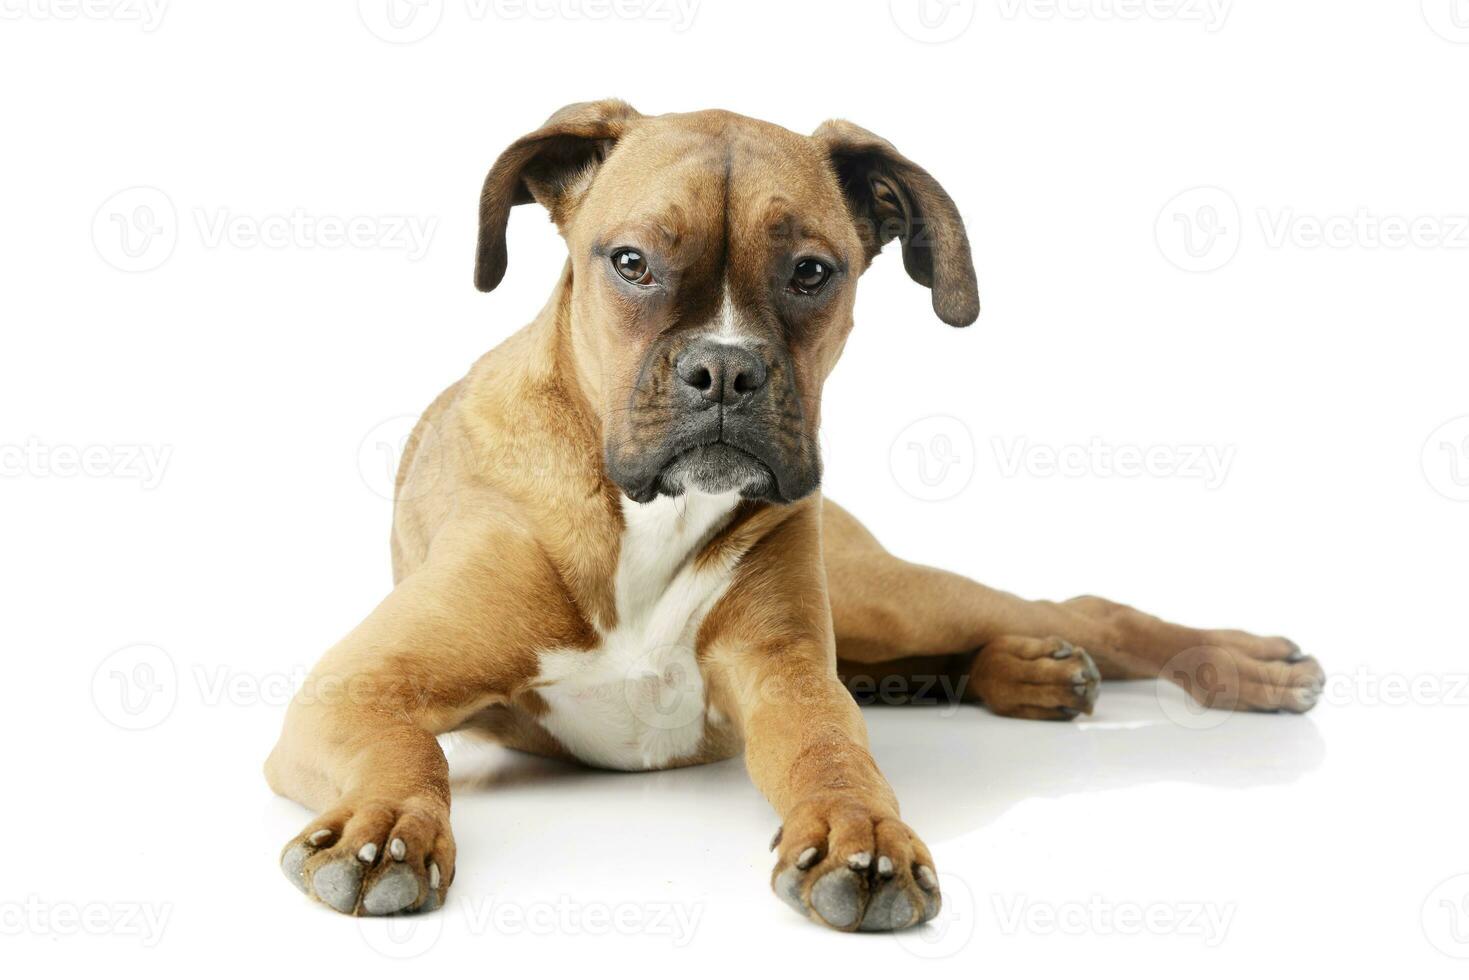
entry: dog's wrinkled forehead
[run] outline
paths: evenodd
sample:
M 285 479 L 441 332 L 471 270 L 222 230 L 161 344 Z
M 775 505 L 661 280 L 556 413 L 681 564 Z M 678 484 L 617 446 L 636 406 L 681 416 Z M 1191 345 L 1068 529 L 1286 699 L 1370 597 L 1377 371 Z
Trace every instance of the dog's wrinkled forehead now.
M 911 278 L 930 290 L 933 309 L 941 321 L 960 327 L 975 321 L 980 308 L 967 235 L 957 207 L 938 181 L 881 137 L 844 120 L 830 120 L 805 137 L 775 125 L 720 110 L 649 117 L 616 99 L 566 105 L 536 130 L 513 142 L 493 164 L 481 188 L 474 285 L 490 292 L 503 280 L 508 262 L 506 231 L 511 208 L 534 200 L 544 205 L 578 254 L 576 245 L 618 223 L 638 222 L 669 237 L 672 262 L 708 261 L 710 241 L 735 243 L 733 260 L 740 271 L 752 228 L 828 240 L 839 251 L 861 251 L 849 272 L 858 276 L 889 241 L 901 240 L 903 267 Z
M 777 270 L 772 266 L 780 256 L 814 251 L 845 265 L 861 262 L 861 245 L 830 163 L 809 139 L 774 125 L 725 113 L 711 112 L 651 118 L 621 140 L 589 187 L 575 223 L 573 247 L 606 250 L 633 244 L 653 252 L 665 275 L 677 277 L 689 303 L 710 307 L 697 312 L 706 314 L 724 305 L 748 306 Z

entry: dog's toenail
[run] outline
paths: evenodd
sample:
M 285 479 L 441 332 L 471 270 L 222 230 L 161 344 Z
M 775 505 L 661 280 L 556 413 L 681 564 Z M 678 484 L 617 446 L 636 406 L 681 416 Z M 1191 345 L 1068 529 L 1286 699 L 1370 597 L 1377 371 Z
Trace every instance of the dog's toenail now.
M 818 852 L 817 847 L 809 847 L 801 852 L 796 861 L 796 867 L 800 869 L 805 870 L 815 863 Z
M 864 851 L 853 854 L 848 858 L 847 863 L 849 867 L 855 870 L 865 870 L 869 868 L 871 863 L 871 853 Z
M 879 858 L 877 865 L 877 872 L 880 877 L 887 878 L 892 877 L 895 871 L 893 862 L 890 857 L 884 855 Z
M 361 847 L 357 853 L 358 860 L 366 864 L 371 864 L 376 858 L 378 851 L 377 846 L 375 842 L 368 842 Z
M 769 850 L 774 851 L 781 841 L 783 836 L 783 825 L 777 829 L 770 842 Z
M 1299 648 L 1294 648 L 1288 655 L 1286 659 L 1286 663 L 1298 663 L 1307 659 L 1307 655 Z
M 394 860 L 400 862 L 405 860 L 407 852 L 406 843 L 400 838 L 393 838 L 390 843 L 388 849 L 389 853 Z
M 929 867 L 925 865 L 921 865 L 916 868 L 915 876 L 918 883 L 925 891 L 934 891 L 937 887 L 938 883 L 935 872 Z
M 333 831 L 327 828 L 323 828 L 316 831 L 307 838 L 309 843 L 315 846 L 320 846 L 333 837 Z
M 823 875 L 812 888 L 811 903 L 813 910 L 828 924 L 839 929 L 847 929 L 856 924 L 861 911 L 861 891 L 858 877 L 852 870 L 842 869 Z
M 1051 656 L 1055 659 L 1062 660 L 1070 658 L 1073 654 L 1073 649 L 1068 645 L 1064 645 L 1052 652 Z
M 430 863 L 429 868 L 429 884 L 431 889 L 438 890 L 441 879 L 439 867 L 436 863 Z

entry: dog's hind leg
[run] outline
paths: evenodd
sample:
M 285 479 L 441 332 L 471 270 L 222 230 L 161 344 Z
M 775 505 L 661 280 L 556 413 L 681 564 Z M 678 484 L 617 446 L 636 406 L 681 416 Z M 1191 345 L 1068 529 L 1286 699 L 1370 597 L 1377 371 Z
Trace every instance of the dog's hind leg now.
M 983 701 L 997 713 L 1020 717 L 1065 719 L 1091 710 L 1099 679 L 1144 679 L 1164 676 L 1205 705 L 1230 709 L 1306 711 L 1314 705 L 1324 682 L 1320 665 L 1288 640 L 1231 630 L 1201 630 L 1175 625 L 1120 604 L 1088 595 L 1061 602 L 1026 600 L 948 572 L 903 561 L 889 554 L 854 517 L 829 501 L 823 501 L 823 541 L 840 672 L 861 698 L 856 680 L 871 687 L 879 700 L 921 700 L 901 693 L 926 683 L 961 691 L 964 698 Z

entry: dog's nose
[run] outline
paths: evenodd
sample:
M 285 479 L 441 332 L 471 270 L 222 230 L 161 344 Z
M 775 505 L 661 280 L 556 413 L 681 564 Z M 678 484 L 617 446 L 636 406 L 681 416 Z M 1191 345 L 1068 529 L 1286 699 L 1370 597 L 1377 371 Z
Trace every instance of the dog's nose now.
M 685 385 L 698 392 L 703 399 L 713 404 L 733 406 L 746 400 L 766 384 L 768 373 L 763 360 L 751 351 L 739 346 L 704 340 L 693 343 L 679 356 L 675 368 L 677 375 Z

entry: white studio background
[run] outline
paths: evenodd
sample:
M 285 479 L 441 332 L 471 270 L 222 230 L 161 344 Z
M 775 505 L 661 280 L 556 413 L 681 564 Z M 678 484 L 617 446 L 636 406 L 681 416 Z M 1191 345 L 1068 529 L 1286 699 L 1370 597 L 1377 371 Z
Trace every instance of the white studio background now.
M 0 0 L 0 298 L 0 582 L 6 699 L 0 947 L 11 970 L 102 969 L 128 977 L 297 970 L 386 975 L 395 970 L 552 971 L 927 969 L 1050 973 L 1127 962 L 1129 973 L 1219 976 L 1307 966 L 1447 976 L 1469 952 L 1469 860 L 1464 843 L 1465 555 L 1469 550 L 1469 129 L 1469 5 L 1459 0 L 826 0 L 460 0 L 210 3 L 199 0 Z M 534 206 L 514 212 L 506 283 L 488 296 L 471 287 L 477 190 L 496 153 L 565 103 L 615 95 L 650 113 L 720 106 L 805 131 L 836 115 L 877 131 L 936 175 L 960 205 L 972 239 L 985 313 L 965 331 L 943 327 L 891 248 L 863 280 L 854 335 L 824 397 L 827 490 L 900 554 L 1033 597 L 1101 593 L 1183 622 L 1288 633 L 1321 658 L 1334 680 L 1315 714 L 1172 724 L 1178 704 L 1137 685 L 1104 688 L 1096 716 L 1072 726 L 873 710 L 873 746 L 945 872 L 951 913 L 939 938 L 843 937 L 800 922 L 768 894 L 765 840 L 776 823 L 735 762 L 692 772 L 613 778 L 493 756 L 486 787 L 456 797 L 460 900 L 486 904 L 413 922 L 359 924 L 312 907 L 281 880 L 274 861 L 306 813 L 271 796 L 259 773 L 294 683 L 387 590 L 390 467 L 414 417 L 472 361 L 536 314 L 561 267 L 561 240 Z

